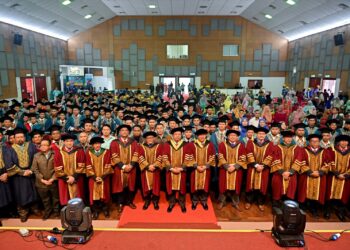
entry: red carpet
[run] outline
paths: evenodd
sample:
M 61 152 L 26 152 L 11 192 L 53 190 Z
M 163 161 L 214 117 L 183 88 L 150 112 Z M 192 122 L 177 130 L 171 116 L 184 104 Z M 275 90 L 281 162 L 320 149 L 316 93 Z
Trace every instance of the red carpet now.
M 138 209 L 130 209 L 129 207 L 125 207 L 119 222 L 118 227 L 129 228 L 174 228 L 207 229 L 219 229 L 219 228 L 210 198 L 208 201 L 209 210 L 205 211 L 200 204 L 199 204 L 194 212 L 191 208 L 191 203 L 189 195 L 187 195 L 186 205 L 187 211 L 186 213 L 182 213 L 179 205 L 177 203 L 176 205 L 171 213 L 167 213 L 168 202 L 166 201 L 165 194 L 161 192 L 160 202 L 159 204 L 160 208 L 158 211 L 154 210 L 152 203 L 147 210 L 143 210 L 143 201 L 140 193 L 139 192 L 135 198 L 135 204 Z
M 269 233 L 213 233 L 191 232 L 109 232 L 99 231 L 95 233 L 90 241 L 84 245 L 65 245 L 66 249 L 94 249 L 111 249 L 126 250 L 155 249 L 160 250 L 164 249 L 169 250 L 178 250 L 187 249 L 196 250 L 211 249 L 213 250 L 218 249 L 222 250 L 229 249 L 242 249 L 246 250 L 255 249 L 259 250 L 264 249 L 281 249 L 274 242 Z M 34 235 L 22 240 L 18 233 L 7 231 L 0 232 L 0 249 L 36 250 L 47 249 L 55 246 L 50 243 L 46 243 L 47 247 L 44 246 L 43 242 L 36 240 Z M 306 246 L 304 249 L 313 250 L 329 250 L 333 249 L 342 250 L 349 249 L 350 243 L 350 234 L 345 232 L 338 241 L 332 242 L 323 242 L 313 238 L 314 234 L 305 234 Z M 321 234 L 326 237 L 330 237 L 331 233 Z M 55 249 L 64 249 L 60 247 L 55 247 Z M 58 235 L 59 245 L 61 239 Z M 44 233 L 45 237 L 49 234 Z

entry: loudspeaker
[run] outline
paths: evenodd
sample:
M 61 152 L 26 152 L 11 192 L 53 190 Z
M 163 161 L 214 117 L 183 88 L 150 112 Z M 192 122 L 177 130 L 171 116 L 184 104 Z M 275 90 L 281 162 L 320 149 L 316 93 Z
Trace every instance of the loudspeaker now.
M 14 41 L 12 42 L 16 45 L 17 45 L 21 46 L 22 44 L 23 36 L 19 34 L 16 33 L 14 36 Z
M 334 36 L 334 40 L 335 46 L 344 45 L 344 37 L 343 33 L 340 33 Z

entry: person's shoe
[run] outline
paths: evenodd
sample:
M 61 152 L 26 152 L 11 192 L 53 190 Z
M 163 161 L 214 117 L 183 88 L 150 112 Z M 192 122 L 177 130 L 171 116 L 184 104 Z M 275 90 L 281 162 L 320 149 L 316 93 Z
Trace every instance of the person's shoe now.
M 132 209 L 136 209 L 136 205 L 133 203 L 131 202 L 127 205 Z
M 186 213 L 187 211 L 186 207 L 184 206 L 186 205 L 182 205 L 181 208 L 182 213 Z
M 27 221 L 28 219 L 28 215 L 24 215 L 26 216 L 20 216 L 20 221 L 23 223 Z
M 44 214 L 42 218 L 43 220 L 47 220 L 50 216 L 50 213 L 44 213 Z
M 242 209 L 240 208 L 238 203 L 233 202 L 232 205 L 232 207 L 239 211 L 240 212 L 242 212 Z
M 105 218 L 109 218 L 110 217 L 110 213 L 108 209 L 104 210 L 103 209 L 103 213 L 105 217 Z
M 329 220 L 331 216 L 330 217 L 330 212 L 329 211 L 325 211 L 324 214 L 324 218 L 327 220 Z
M 42 214 L 40 210 L 36 209 L 31 212 L 36 216 L 42 216 Z
M 204 210 L 208 210 L 208 206 L 207 203 L 201 203 L 202 206 Z
M 97 219 L 99 215 L 98 211 L 94 211 L 92 215 L 92 219 L 94 220 L 98 220 Z
M 146 200 L 143 206 L 143 210 L 147 210 L 150 204 L 150 201 L 148 200 Z
M 153 203 L 154 207 L 155 210 L 159 210 L 159 206 L 158 201 L 154 201 Z
M 345 222 L 343 221 L 347 221 L 346 220 L 344 213 L 338 213 L 340 212 L 336 213 L 336 214 L 340 221 Z
M 318 213 L 316 209 L 311 209 L 310 212 L 311 212 L 311 216 L 314 218 L 319 218 L 319 217 Z
M 197 204 L 193 203 L 192 202 L 192 207 L 191 205 L 192 210 L 196 210 L 197 206 Z
M 53 212 L 52 215 L 53 218 L 59 218 L 60 217 L 60 213 L 58 212 Z
M 224 202 L 219 202 L 217 206 L 218 211 L 219 210 L 223 209 L 224 205 L 225 206 Z
M 259 210 L 262 212 L 266 211 L 265 210 L 265 206 L 263 205 L 258 205 Z
M 117 211 L 119 214 L 122 213 L 123 209 L 123 205 L 122 204 L 118 204 L 120 205 L 117 205 Z
M 245 209 L 248 210 L 251 208 L 251 203 L 245 203 Z
M 167 209 L 167 212 L 170 213 L 171 213 L 174 207 L 174 205 L 169 205 Z

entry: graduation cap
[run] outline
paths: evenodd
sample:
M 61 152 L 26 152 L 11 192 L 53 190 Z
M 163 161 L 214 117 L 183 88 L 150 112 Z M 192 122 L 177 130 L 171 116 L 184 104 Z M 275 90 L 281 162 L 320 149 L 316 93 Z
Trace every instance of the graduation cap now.
M 194 114 L 192 117 L 192 119 L 201 119 L 202 117 L 202 116 L 198 114 Z
M 168 122 L 174 121 L 174 123 L 175 121 L 178 125 L 179 121 L 178 119 L 174 117 L 170 117 L 168 120 Z
M 192 131 L 193 129 L 193 127 L 191 126 L 185 126 L 183 127 L 184 131 Z
M 149 122 L 151 120 L 155 120 L 156 121 L 157 120 L 157 116 L 153 115 L 149 115 L 148 118 Z
M 300 128 L 301 128 L 305 129 L 306 125 L 303 123 L 299 123 L 294 125 L 294 129 L 296 130 Z
M 191 120 L 191 119 L 190 115 L 187 114 L 182 116 L 182 120 L 187 120 L 185 119 L 190 120 Z
M 324 134 L 330 134 L 331 132 L 332 131 L 328 128 L 327 127 L 319 129 L 319 131 L 321 135 Z
M 205 120 L 201 123 L 204 125 L 209 125 L 210 127 L 210 121 L 209 120 Z
M 246 128 L 247 131 L 252 130 L 255 132 L 256 128 L 256 127 L 252 125 L 248 125 Z
M 59 125 L 52 125 L 49 129 L 50 133 L 51 133 L 55 131 L 61 131 L 61 128 L 63 128 Z
M 157 133 L 153 131 L 148 131 L 143 134 L 143 138 L 147 138 L 149 136 L 157 137 Z
M 132 116 L 128 115 L 127 115 L 123 117 L 123 121 L 125 121 L 129 120 L 133 121 L 134 119 Z
M 341 141 L 346 141 L 350 143 L 350 136 L 346 135 L 339 135 L 335 137 L 335 144 L 336 144 Z
M 210 122 L 210 126 L 215 125 L 216 127 L 218 123 L 214 120 L 211 120 Z
M 19 134 L 24 134 L 24 136 L 27 132 L 27 130 L 22 128 L 16 127 L 13 131 L 14 135 Z
M 198 129 L 195 133 L 196 136 L 203 135 L 209 134 L 207 133 L 209 132 L 205 129 Z
M 3 119 L 3 121 L 9 120 L 11 122 L 15 121 L 14 120 L 14 119 L 8 116 L 4 116 Z
M 117 130 L 117 134 L 119 134 L 120 130 L 124 128 L 128 129 L 128 130 L 130 133 L 132 129 L 131 126 L 125 124 L 121 124 L 123 125 L 118 126 Z
M 18 103 L 18 100 L 16 99 L 11 99 L 12 104 L 17 103 Z
M 322 138 L 322 136 L 318 134 L 310 134 L 307 138 L 308 142 L 309 141 L 314 138 L 318 138 L 320 141 Z
M 317 120 L 317 116 L 312 114 L 308 115 L 307 118 L 308 120 L 313 119 Z
M 99 143 L 103 144 L 104 143 L 104 139 L 101 137 L 97 136 L 90 139 L 90 145 L 97 144 L 95 143 Z
M 21 104 L 19 103 L 15 103 L 11 105 L 10 108 L 12 109 L 16 107 L 21 107 Z
M 11 109 L 9 110 L 4 114 L 8 116 L 9 115 L 15 115 L 17 112 L 15 110 Z
M 346 124 L 350 124 L 350 120 L 346 120 L 345 123 Z
M 58 112 L 58 116 L 59 115 L 63 114 L 66 115 L 66 112 L 62 110 Z
M 68 133 L 64 133 L 66 134 L 61 135 L 61 139 L 64 141 L 71 139 L 72 140 L 76 140 L 77 137 L 73 134 Z
M 45 113 L 48 112 L 44 109 L 41 109 L 37 112 L 40 113 Z
M 36 119 L 37 115 L 36 113 L 29 113 L 28 116 L 30 118 L 35 117 Z
M 14 135 L 14 130 L 6 130 L 4 134 L 8 136 L 10 136 Z
M 45 133 L 43 131 L 36 129 L 33 130 L 29 133 L 30 137 L 34 137 L 36 135 L 42 135 Z
M 286 130 L 281 132 L 282 137 L 293 137 L 294 135 L 294 133 L 293 132 L 289 130 Z
M 182 132 L 180 133 L 184 132 L 182 127 L 176 127 L 178 128 L 174 128 L 169 132 L 172 134 L 174 134 L 176 132 Z
M 225 122 L 229 120 L 229 117 L 226 115 L 221 115 L 223 116 L 219 117 L 219 122 Z
M 331 119 L 327 121 L 327 125 L 329 126 L 333 123 L 337 124 L 338 125 L 339 124 L 339 120 L 335 119 Z
M 256 128 L 255 131 L 257 133 L 261 132 L 268 133 L 269 131 L 269 130 L 263 127 L 259 127 L 261 128 Z
M 208 109 L 213 109 L 213 106 L 211 105 L 209 105 L 205 108 Z
M 2 103 L 9 103 L 9 101 L 5 99 L 6 100 L 2 100 Z
M 105 109 L 105 113 L 111 113 L 112 112 L 111 109 L 107 108 Z
M 90 111 L 91 113 L 92 109 L 90 107 L 86 107 L 85 106 L 84 111 Z
M 0 128 L 0 134 L 4 134 L 5 130 L 6 129 Z
M 276 127 L 276 128 L 280 128 L 280 126 L 281 124 L 277 122 L 273 122 L 272 124 L 271 122 L 271 128 Z
M 235 120 L 236 121 L 233 121 L 230 123 L 229 124 L 230 127 L 236 126 L 240 126 L 240 125 L 239 121 Z
M 234 130 L 227 130 L 226 135 L 227 136 L 228 136 L 233 133 L 237 135 L 238 136 L 240 136 L 241 132 L 240 134 L 240 131 Z
M 80 107 L 77 105 L 71 105 L 72 110 L 73 109 L 76 109 L 80 110 Z M 68 106 L 68 105 L 67 104 L 67 106 Z

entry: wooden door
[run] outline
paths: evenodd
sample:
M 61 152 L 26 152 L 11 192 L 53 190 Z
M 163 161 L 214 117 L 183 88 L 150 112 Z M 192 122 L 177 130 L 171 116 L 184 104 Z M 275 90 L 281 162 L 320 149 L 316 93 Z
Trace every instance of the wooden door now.
M 31 103 L 34 103 L 33 86 L 33 78 L 27 77 L 21 77 L 20 79 L 21 89 L 22 99 L 26 99 L 25 98 L 29 99 Z
M 47 92 L 46 81 L 46 77 L 35 77 L 35 82 L 36 100 L 38 101 L 42 100 L 44 98 L 48 99 L 47 98 Z

